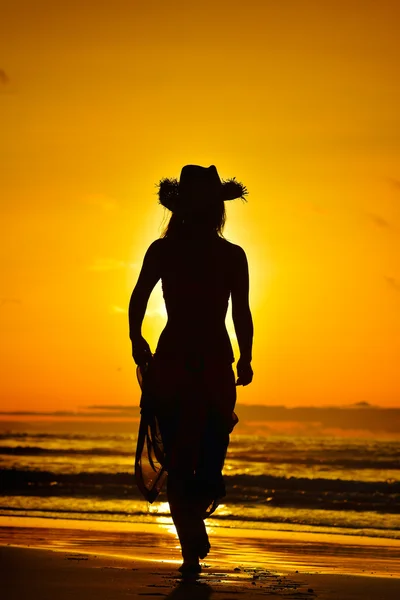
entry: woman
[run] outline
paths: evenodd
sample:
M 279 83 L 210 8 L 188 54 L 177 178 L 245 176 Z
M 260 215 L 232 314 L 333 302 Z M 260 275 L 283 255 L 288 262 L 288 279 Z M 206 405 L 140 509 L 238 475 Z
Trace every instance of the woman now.
M 236 399 L 235 377 L 232 368 L 234 357 L 225 324 L 228 302 L 231 297 L 233 319 L 240 352 L 237 368 L 237 385 L 247 385 L 252 382 L 253 373 L 251 368 L 253 327 L 248 298 L 249 283 L 247 261 L 244 250 L 222 238 L 225 215 L 224 201 L 246 196 L 246 188 L 234 180 L 222 182 L 215 167 L 206 168 L 194 165 L 188 165 L 182 168 L 180 180 L 164 179 L 159 183 L 159 201 L 173 213 L 163 237 L 152 243 L 145 256 L 142 269 L 130 300 L 129 319 L 133 358 L 138 366 L 139 378 L 142 382 L 141 419 L 135 469 L 137 483 L 147 499 L 154 501 L 168 472 L 167 497 L 182 549 L 183 563 L 179 570 L 184 574 L 201 572 L 199 560 L 211 549 L 203 520 L 214 511 L 225 492 L 222 471 L 230 434 L 238 419 L 233 411 Z M 168 320 L 159 340 L 154 356 L 140 331 L 150 293 L 161 278 Z

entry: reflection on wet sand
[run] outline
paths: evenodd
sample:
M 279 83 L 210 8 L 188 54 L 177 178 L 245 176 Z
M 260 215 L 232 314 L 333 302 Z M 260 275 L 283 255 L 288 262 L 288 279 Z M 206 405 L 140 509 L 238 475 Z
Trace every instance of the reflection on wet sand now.
M 262 569 L 281 574 L 302 570 L 323 573 L 374 573 L 383 576 L 400 574 L 400 542 L 396 540 L 387 540 L 363 537 L 320 534 L 299 534 L 295 532 L 260 532 L 248 530 L 232 530 L 225 528 L 212 528 L 211 542 L 212 550 L 205 563 L 213 569 L 225 569 L 231 571 L 239 566 L 243 571 L 250 568 Z M 0 544 L 53 549 L 74 552 L 84 552 L 91 555 L 113 556 L 133 561 L 148 561 L 169 567 L 173 572 L 181 563 L 180 551 L 175 532 L 170 531 L 168 526 L 95 522 L 54 520 L 50 519 L 17 519 L 11 517 L 0 521 Z M 211 573 L 204 567 L 201 580 Z
M 196 580 L 184 580 L 179 583 L 177 587 L 173 589 L 171 593 L 167 597 L 166 595 L 166 600 L 188 600 L 190 597 L 190 600 L 208 600 L 214 591 L 212 587 L 207 584 L 200 582 Z

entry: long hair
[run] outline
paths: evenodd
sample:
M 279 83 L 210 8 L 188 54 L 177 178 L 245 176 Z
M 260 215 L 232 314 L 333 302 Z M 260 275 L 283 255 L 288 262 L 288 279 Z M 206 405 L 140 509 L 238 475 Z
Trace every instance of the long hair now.
M 161 236 L 163 238 L 175 238 L 182 237 L 195 231 L 206 233 L 210 233 L 214 232 L 223 238 L 223 231 L 226 220 L 226 213 L 224 201 L 217 201 L 208 205 L 205 209 L 191 213 L 182 213 L 178 211 L 172 213 L 168 222 Z

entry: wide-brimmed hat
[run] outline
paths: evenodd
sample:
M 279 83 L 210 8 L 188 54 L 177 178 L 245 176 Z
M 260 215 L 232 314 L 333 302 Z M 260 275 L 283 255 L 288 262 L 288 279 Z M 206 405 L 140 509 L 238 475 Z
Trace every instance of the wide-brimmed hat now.
M 218 201 L 225 201 L 240 198 L 244 200 L 248 192 L 245 186 L 234 178 L 222 181 L 218 174 L 216 167 L 212 165 L 208 168 L 196 165 L 187 165 L 182 168 L 179 181 L 176 179 L 162 179 L 158 185 L 158 193 L 160 204 L 167 208 L 173 212 L 180 208 L 184 209 L 189 207 L 191 202 L 196 204 L 199 202 L 206 203 Z

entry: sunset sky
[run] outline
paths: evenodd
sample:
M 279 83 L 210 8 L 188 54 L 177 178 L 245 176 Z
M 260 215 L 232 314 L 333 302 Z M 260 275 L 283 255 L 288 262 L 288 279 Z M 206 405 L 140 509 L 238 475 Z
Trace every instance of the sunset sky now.
M 1 275 L 0 299 L 2 410 L 66 410 L 93 404 L 138 404 L 139 394 L 128 336 L 127 307 L 147 247 L 160 233 L 167 214 L 157 203 L 155 184 L 163 177 L 178 177 L 183 164 L 216 165 L 222 178 L 236 177 L 249 188 L 248 202 L 229 202 L 226 238 L 246 248 L 251 273 L 251 302 L 255 327 L 253 385 L 237 390 L 240 403 L 299 405 L 342 405 L 364 401 L 383 406 L 400 406 L 400 41 L 399 30 L 400 6 L 397 0 L 246 0 L 180 1 L 6 0 L 1 1 L 0 40 Z M 165 319 L 160 289 L 150 301 L 144 332 L 153 350 Z

